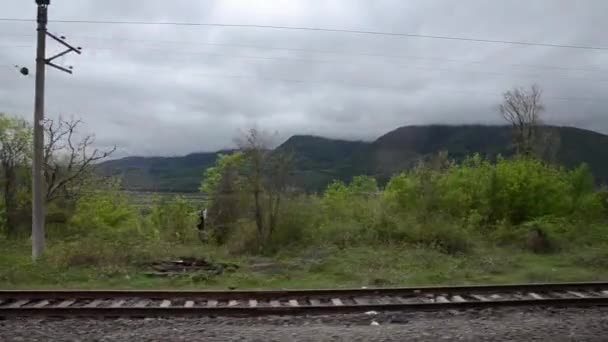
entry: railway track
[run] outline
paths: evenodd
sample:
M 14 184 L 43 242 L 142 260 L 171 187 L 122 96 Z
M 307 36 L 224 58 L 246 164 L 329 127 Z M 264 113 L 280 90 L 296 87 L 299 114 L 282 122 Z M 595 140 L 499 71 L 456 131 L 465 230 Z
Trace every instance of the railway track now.
M 344 312 L 432 310 L 479 308 L 506 306 L 591 306 L 608 305 L 608 283 L 563 283 L 559 284 L 538 284 L 478 286 L 358 289 L 304 290 L 276 291 L 36 291 L 0 291 L 0 317 L 21 316 L 129 316 L 134 317 L 204 315 L 260 315 L 283 314 L 314 314 Z

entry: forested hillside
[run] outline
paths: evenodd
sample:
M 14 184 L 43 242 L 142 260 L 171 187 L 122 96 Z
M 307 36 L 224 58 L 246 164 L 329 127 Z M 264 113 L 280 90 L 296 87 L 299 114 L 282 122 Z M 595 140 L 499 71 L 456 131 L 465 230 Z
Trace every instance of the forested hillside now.
M 334 179 L 348 181 L 354 176 L 363 174 L 375 176 L 384 181 L 397 172 L 411 168 L 420 160 L 441 151 L 447 151 L 450 157 L 458 161 L 471 154 L 478 153 L 491 159 L 498 155 L 509 156 L 513 154 L 511 146 L 511 128 L 507 126 L 464 125 L 460 126 L 438 125 L 422 126 L 404 126 L 388 133 L 371 142 L 337 140 L 314 136 L 297 135 L 288 139 L 277 149 L 293 153 L 295 160 L 295 184 L 307 190 L 314 191 L 321 190 Z M 136 190 L 190 192 L 198 189 L 203 171 L 214 163 L 219 152 L 189 154 L 183 157 L 130 157 L 101 163 L 98 168 L 101 175 L 122 177 L 124 189 Z M 556 133 L 556 137 L 548 144 L 556 162 L 570 168 L 583 163 L 588 164 L 598 183 L 608 182 L 608 136 L 587 130 L 570 127 L 546 127 L 544 129 Z

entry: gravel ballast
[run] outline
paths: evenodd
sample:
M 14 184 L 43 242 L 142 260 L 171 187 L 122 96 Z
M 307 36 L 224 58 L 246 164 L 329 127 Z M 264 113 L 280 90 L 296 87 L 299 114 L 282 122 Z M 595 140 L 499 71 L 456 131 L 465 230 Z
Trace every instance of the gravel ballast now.
M 337 315 L 315 316 L 239 318 L 229 317 L 113 319 L 71 318 L 10 318 L 0 321 L 0 341 L 7 341 L 553 341 L 608 341 L 608 308 L 568 309 L 538 308 L 530 309 L 514 308 L 504 309 L 436 312 L 344 314 Z

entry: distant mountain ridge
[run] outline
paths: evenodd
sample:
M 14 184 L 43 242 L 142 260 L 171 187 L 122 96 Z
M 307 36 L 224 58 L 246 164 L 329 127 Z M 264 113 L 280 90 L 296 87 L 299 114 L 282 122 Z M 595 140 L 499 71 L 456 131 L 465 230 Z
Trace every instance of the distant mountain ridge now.
M 499 154 L 507 157 L 513 153 L 511 146 L 511 127 L 505 126 L 463 125 L 459 126 L 441 125 L 428 125 L 424 126 L 405 126 L 396 129 L 371 142 L 342 140 L 306 135 L 296 135 L 291 137 L 276 149 L 293 153 L 295 160 L 295 181 L 298 186 L 314 191 L 323 189 L 328 183 L 335 179 L 347 181 L 356 175 L 364 174 L 373 175 L 384 181 L 394 174 L 412 167 L 421 159 L 441 151 L 448 151 L 450 157 L 458 160 L 475 153 L 492 158 Z M 106 176 L 118 176 L 123 178 L 123 186 L 130 190 L 196 192 L 205 169 L 214 164 L 218 154 L 232 152 L 231 150 L 205 153 L 195 153 L 180 157 L 129 157 L 105 162 L 98 165 L 99 173 Z M 592 131 L 571 127 L 549 127 L 545 128 L 559 133 L 558 146 L 555 156 L 558 162 L 569 168 L 587 163 L 598 181 L 608 183 L 608 136 Z

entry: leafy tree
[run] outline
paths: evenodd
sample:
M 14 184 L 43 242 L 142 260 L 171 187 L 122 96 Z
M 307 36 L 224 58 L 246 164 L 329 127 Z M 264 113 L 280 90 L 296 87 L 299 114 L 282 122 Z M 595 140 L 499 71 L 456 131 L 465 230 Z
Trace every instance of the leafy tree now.
M 19 208 L 18 194 L 19 188 L 19 177 L 20 171 L 24 173 L 27 164 L 31 155 L 31 141 L 32 137 L 31 126 L 24 120 L 8 116 L 4 114 L 0 114 L 0 162 L 2 169 L 3 194 L 5 215 L 5 223 L 8 237 L 17 235 L 18 225 L 17 219 Z
M 276 228 L 282 199 L 287 189 L 289 177 L 293 166 L 293 161 L 291 155 L 280 151 L 271 151 L 269 137 L 256 129 L 251 129 L 237 140 L 237 144 L 245 159 L 245 169 L 246 189 L 252 195 L 254 202 L 254 215 L 260 247 L 262 249 Z
M 242 215 L 244 185 L 243 169 L 245 162 L 245 156 L 240 151 L 229 155 L 219 155 L 216 165 L 207 169 L 203 180 L 200 187 L 200 191 L 206 194 L 207 222 L 212 231 L 211 232 L 218 242 L 223 243 L 229 234 L 236 222 Z

